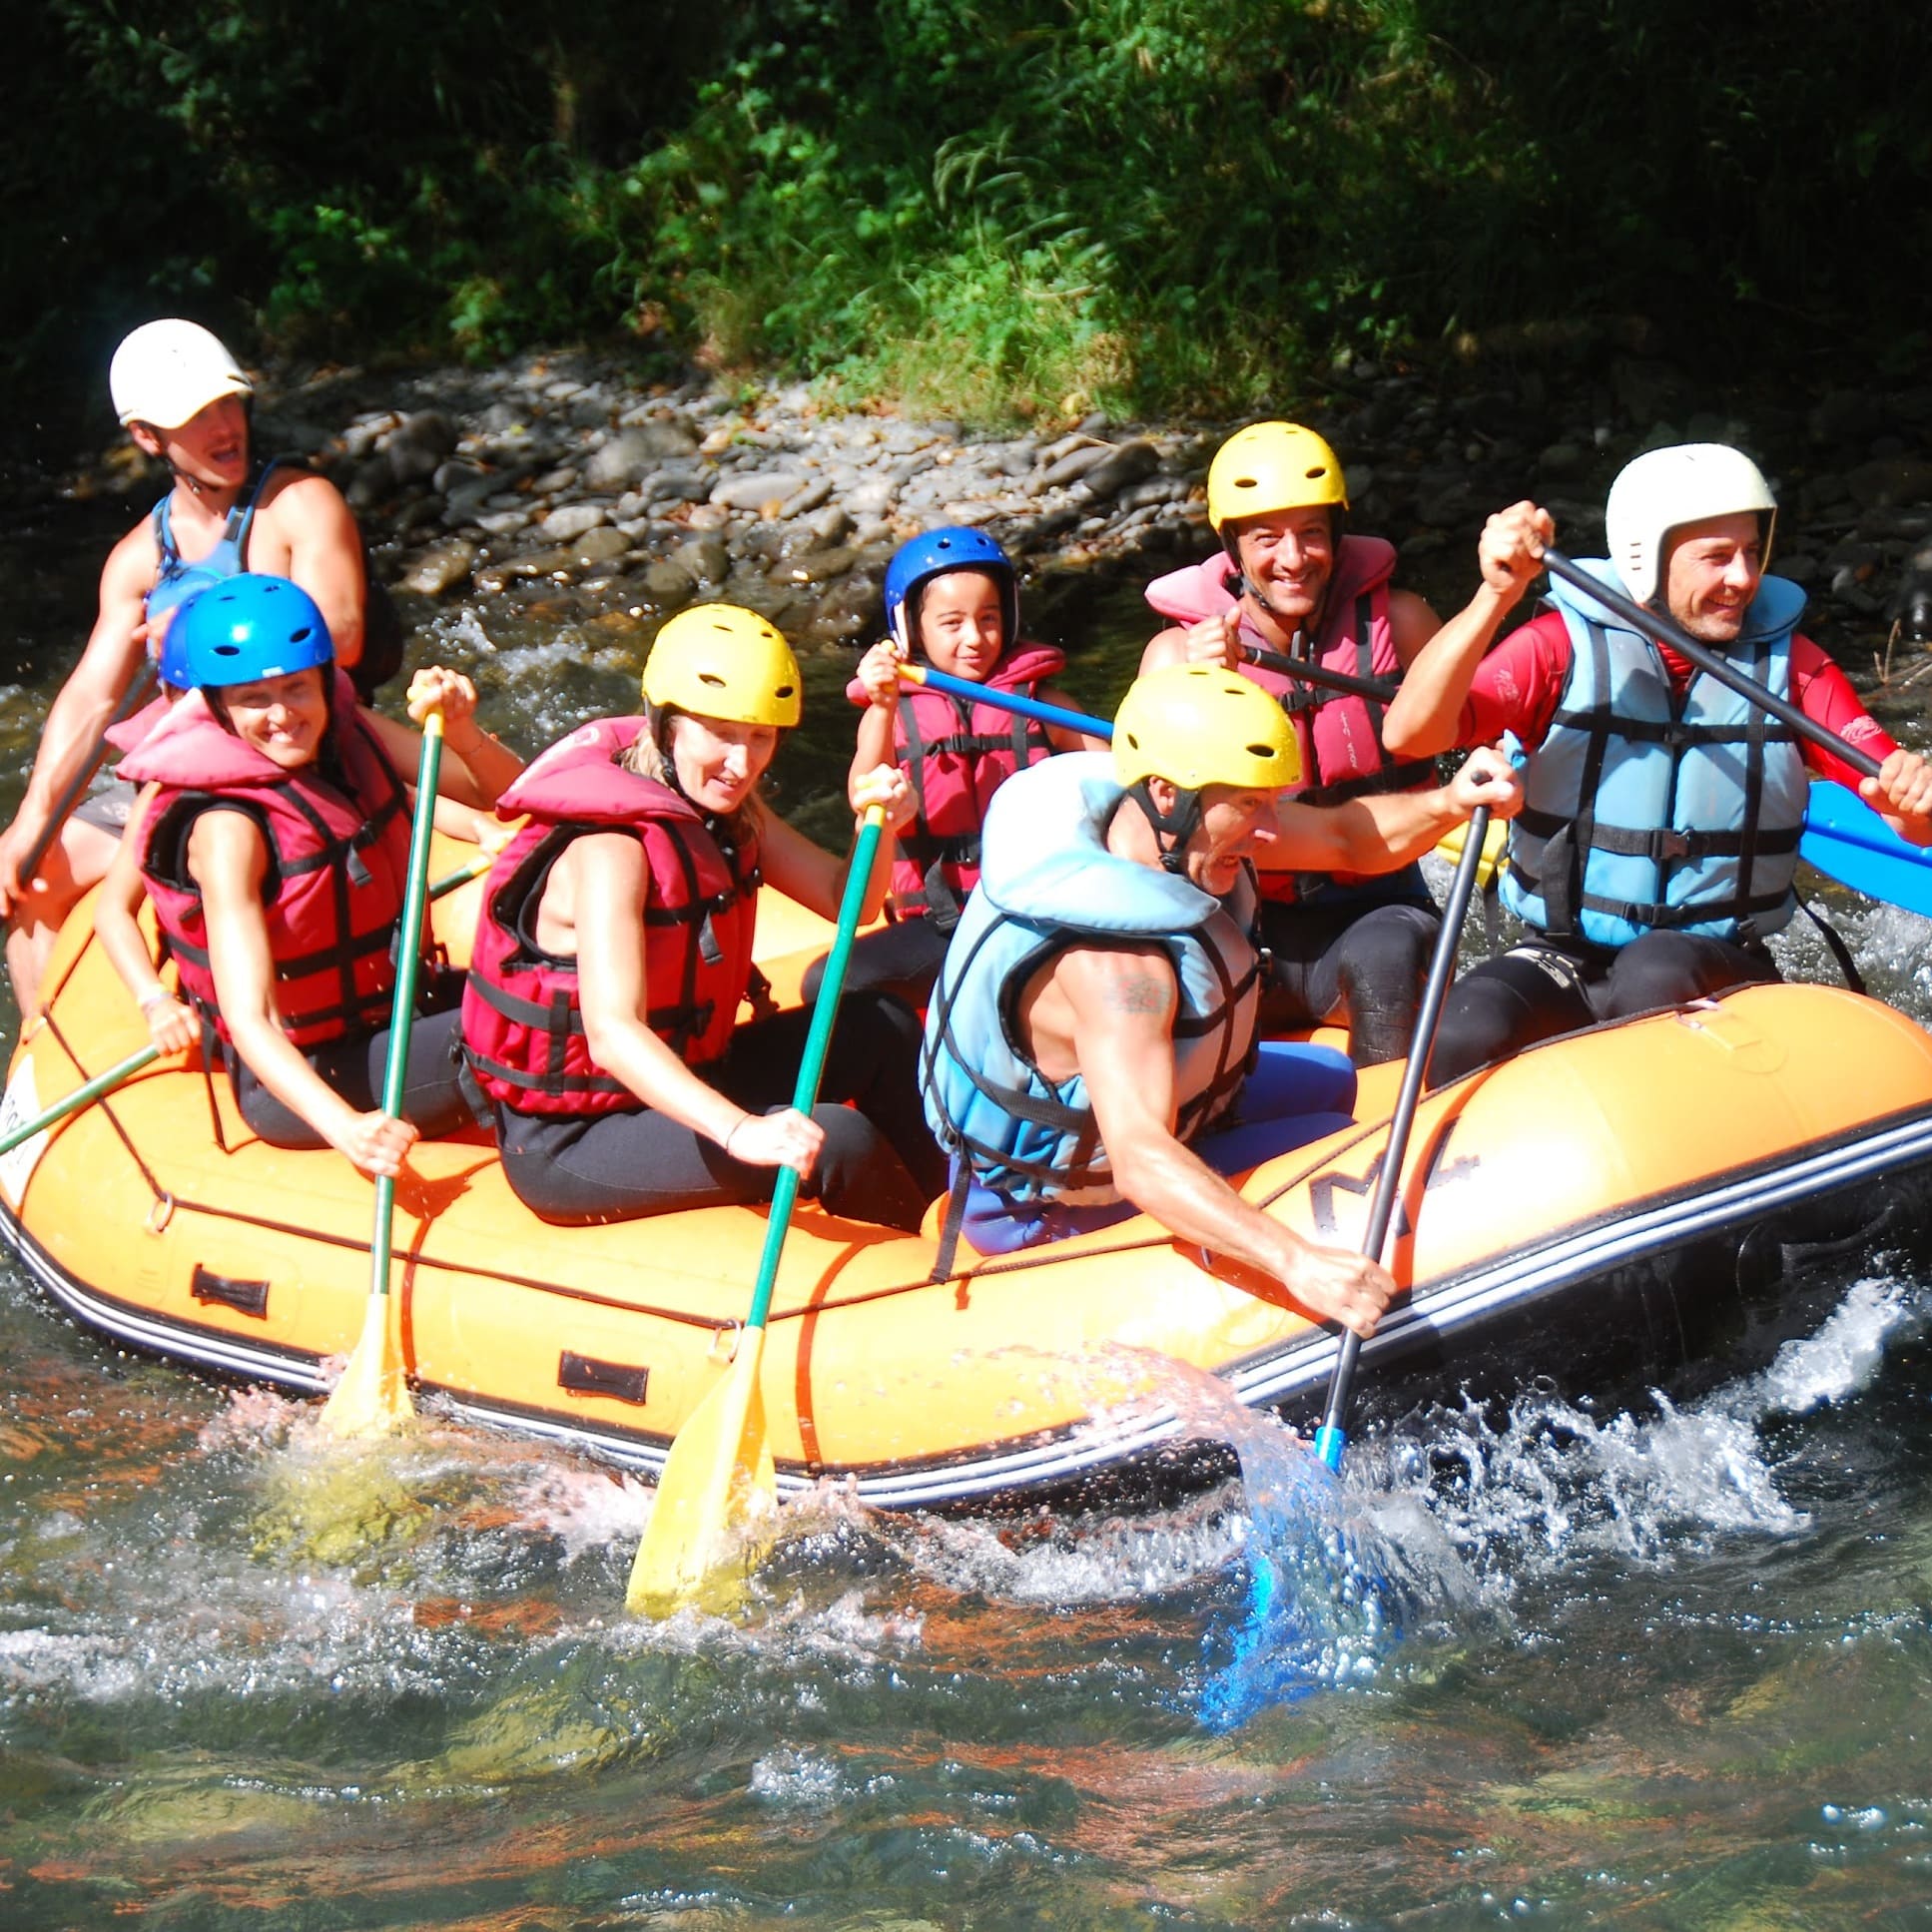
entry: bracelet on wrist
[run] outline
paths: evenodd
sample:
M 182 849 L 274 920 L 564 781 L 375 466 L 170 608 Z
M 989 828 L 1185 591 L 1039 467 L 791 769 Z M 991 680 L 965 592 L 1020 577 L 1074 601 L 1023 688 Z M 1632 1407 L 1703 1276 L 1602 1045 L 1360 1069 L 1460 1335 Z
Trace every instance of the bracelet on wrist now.
M 145 1015 L 152 1007 L 162 1001 L 171 999 L 173 996 L 163 984 L 157 982 L 137 1000 L 138 1009 Z

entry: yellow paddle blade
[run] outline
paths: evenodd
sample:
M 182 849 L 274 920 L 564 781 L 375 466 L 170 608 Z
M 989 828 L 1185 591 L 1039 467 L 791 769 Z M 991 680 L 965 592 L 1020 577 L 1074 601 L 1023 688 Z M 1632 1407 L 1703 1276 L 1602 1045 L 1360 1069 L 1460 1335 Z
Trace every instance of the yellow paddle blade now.
M 674 1440 L 629 1580 L 625 1605 L 630 1611 L 661 1618 L 698 1600 L 715 1604 L 730 1597 L 761 1552 L 776 1509 L 776 1476 L 768 1442 L 760 1380 L 764 1333 L 762 1326 L 741 1332 L 738 1354 L 722 1382 L 700 1404 Z
M 1492 820 L 1486 831 L 1481 859 L 1478 865 L 1476 883 L 1479 889 L 1488 890 L 1507 862 L 1508 827 L 1504 821 Z M 1454 827 L 1438 844 L 1434 851 L 1452 865 L 1459 863 L 1464 849 L 1467 823 Z
M 407 1389 L 399 1332 L 399 1316 L 393 1295 L 370 1296 L 363 1328 L 342 1375 L 322 1407 L 321 1422 L 330 1433 L 343 1440 L 364 1439 L 395 1433 L 413 1420 L 413 1408 Z

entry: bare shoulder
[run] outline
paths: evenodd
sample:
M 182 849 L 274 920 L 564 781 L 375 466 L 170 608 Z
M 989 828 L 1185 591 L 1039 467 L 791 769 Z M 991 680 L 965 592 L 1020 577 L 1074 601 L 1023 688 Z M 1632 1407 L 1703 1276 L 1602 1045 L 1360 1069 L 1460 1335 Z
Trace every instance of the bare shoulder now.
M 1171 626 L 1156 634 L 1144 648 L 1138 669 L 1142 675 L 1162 667 L 1186 661 L 1186 631 L 1180 627 Z
M 1164 950 L 1146 942 L 1115 945 L 1086 944 L 1070 948 L 1058 956 L 1053 975 L 1065 997 L 1082 1017 L 1110 1019 L 1116 1023 L 1136 1018 L 1160 1021 L 1169 1018 L 1177 1006 L 1178 992 L 1173 964 Z
M 151 513 L 145 515 L 114 544 L 104 564 L 101 581 L 103 601 L 111 595 L 118 597 L 143 593 L 151 587 L 159 565 L 160 555 Z
M 258 503 L 258 515 L 300 516 L 349 514 L 345 498 L 328 477 L 309 468 L 290 463 L 278 465 L 268 476 Z

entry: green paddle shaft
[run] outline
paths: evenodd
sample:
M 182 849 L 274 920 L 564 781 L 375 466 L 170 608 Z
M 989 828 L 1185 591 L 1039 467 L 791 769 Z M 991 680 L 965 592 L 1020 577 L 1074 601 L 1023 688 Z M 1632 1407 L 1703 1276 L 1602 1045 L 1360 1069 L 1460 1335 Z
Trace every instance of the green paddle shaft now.
M 403 912 L 399 927 L 397 969 L 382 1097 L 382 1112 L 391 1118 L 400 1118 L 406 1085 L 408 1051 L 420 966 L 422 925 L 427 898 L 427 873 L 443 736 L 441 711 L 432 711 L 424 725 Z M 389 1292 L 394 1179 L 383 1175 L 376 1180 L 371 1253 L 371 1295 L 386 1296 Z
M 817 996 L 795 1087 L 793 1105 L 798 1112 L 809 1115 L 816 1102 L 845 977 L 882 834 L 885 808 L 873 805 L 866 811 L 849 866 L 835 936 Z M 779 1264 L 799 1186 L 799 1174 L 790 1165 L 779 1168 L 754 1293 L 746 1325 L 751 1330 L 763 1329 L 766 1322 Z
M 151 1043 L 79 1086 L 29 1121 L 13 1129 L 0 1139 L 0 1156 L 5 1154 L 113 1089 L 158 1058 L 158 1049 Z

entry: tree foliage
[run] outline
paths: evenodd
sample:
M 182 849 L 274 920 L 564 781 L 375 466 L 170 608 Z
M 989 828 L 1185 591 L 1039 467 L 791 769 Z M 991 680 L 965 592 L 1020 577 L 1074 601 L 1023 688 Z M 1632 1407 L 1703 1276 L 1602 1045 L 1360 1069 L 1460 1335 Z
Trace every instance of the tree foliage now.
M 1815 0 L 1688 8 L 1667 0 L 773 0 L 691 8 L 591 0 L 565 11 L 520 0 L 426 0 L 400 11 L 353 0 L 42 0 L 15 41 L 24 90 L 1 140 L 14 193 L 0 222 L 0 288 L 14 377 L 97 382 L 113 338 L 134 320 L 171 310 L 200 315 L 256 349 L 493 355 L 537 338 L 619 337 L 826 376 L 853 394 L 884 393 L 963 413 L 1243 405 L 1288 389 L 1315 360 L 1455 334 L 1603 317 L 1645 318 L 1679 356 L 1831 350 L 1905 370 L 1924 341 L 1918 309 L 1932 140 L 1917 94 L 1932 36 L 1922 9 L 1829 9 Z

